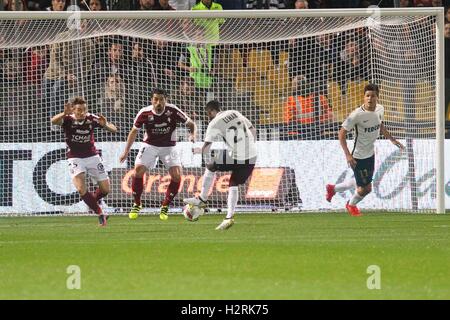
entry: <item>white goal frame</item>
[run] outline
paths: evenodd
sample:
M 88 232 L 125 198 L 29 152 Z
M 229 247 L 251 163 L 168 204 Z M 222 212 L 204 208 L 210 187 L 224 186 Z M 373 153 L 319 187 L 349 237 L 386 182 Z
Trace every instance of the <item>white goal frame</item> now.
M 248 10 L 226 11 L 109 11 L 89 12 L 85 11 L 59 12 L 16 12 L 0 11 L 0 20 L 16 20 L 43 19 L 47 20 L 60 19 L 73 19 L 74 15 L 83 19 L 115 20 L 120 19 L 162 19 L 185 18 L 257 18 L 326 17 L 350 17 L 355 16 L 370 17 L 376 14 L 383 16 L 412 16 L 427 15 L 436 17 L 436 94 L 435 98 L 436 104 L 436 191 L 437 195 L 436 213 L 445 213 L 444 149 L 445 135 L 445 112 L 444 83 L 445 79 L 444 70 L 445 57 L 444 52 L 444 8 L 379 8 L 357 9 L 336 9 L 286 10 Z

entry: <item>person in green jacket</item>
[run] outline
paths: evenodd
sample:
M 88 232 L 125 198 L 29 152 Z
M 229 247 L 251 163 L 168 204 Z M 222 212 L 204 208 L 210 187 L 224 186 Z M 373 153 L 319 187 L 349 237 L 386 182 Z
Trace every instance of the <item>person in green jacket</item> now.
M 201 26 L 205 28 L 205 36 L 207 40 L 213 42 L 217 42 L 220 38 L 220 25 L 224 23 L 225 20 L 222 18 L 218 19 L 195 19 L 194 22 L 196 25 Z M 223 10 L 222 6 L 218 3 L 214 2 L 211 0 L 200 0 L 197 4 L 193 6 L 191 10 Z

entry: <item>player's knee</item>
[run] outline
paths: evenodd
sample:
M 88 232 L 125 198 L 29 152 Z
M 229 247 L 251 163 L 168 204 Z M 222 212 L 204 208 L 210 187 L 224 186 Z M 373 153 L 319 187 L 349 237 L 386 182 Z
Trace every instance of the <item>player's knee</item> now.
M 101 192 L 105 195 L 109 194 L 110 192 L 110 188 L 111 187 L 108 186 L 100 188 Z
M 135 166 L 134 172 L 134 176 L 137 178 L 142 178 L 144 175 L 146 171 L 146 167 L 142 166 L 137 166 L 136 168 Z
M 361 187 L 358 187 L 358 194 L 363 197 L 364 197 L 369 194 L 372 190 L 372 188 L 371 184 Z
M 84 196 L 87 192 L 87 188 L 83 186 L 77 186 L 76 188 L 77 190 L 80 195 L 80 196 Z

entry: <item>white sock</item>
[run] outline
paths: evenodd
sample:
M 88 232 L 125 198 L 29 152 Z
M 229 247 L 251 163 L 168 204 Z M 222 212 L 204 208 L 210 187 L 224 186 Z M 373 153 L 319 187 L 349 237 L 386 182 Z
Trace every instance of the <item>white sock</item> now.
M 356 183 L 355 179 L 348 179 L 341 183 L 335 185 L 335 192 L 341 192 L 354 188 L 356 188 Z
M 354 206 L 360 202 L 364 197 L 365 196 L 360 196 L 357 191 L 356 191 L 351 199 L 349 203 L 350 205 L 354 205 Z
M 228 199 L 228 209 L 226 217 L 226 219 L 229 219 L 233 217 L 238 200 L 239 196 L 238 192 L 239 190 L 238 186 L 231 186 L 230 188 L 229 186 Z
M 213 172 L 207 169 L 206 168 L 203 177 L 202 186 L 200 196 L 200 198 L 206 202 L 208 199 L 209 191 L 212 184 L 214 180 L 215 176 L 215 172 Z

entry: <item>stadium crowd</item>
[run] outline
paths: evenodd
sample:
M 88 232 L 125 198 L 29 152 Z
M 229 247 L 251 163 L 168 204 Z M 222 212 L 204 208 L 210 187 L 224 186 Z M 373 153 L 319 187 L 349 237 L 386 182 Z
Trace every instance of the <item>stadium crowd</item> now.
M 201 123 L 203 119 L 199 112 L 206 101 L 218 97 L 226 107 L 238 109 L 261 129 L 267 128 L 281 133 L 282 137 L 287 139 L 335 137 L 337 125 L 344 115 L 340 115 L 337 99 L 331 98 L 330 83 L 335 84 L 340 97 L 354 94 L 354 82 L 367 81 L 372 68 L 367 30 L 360 28 L 354 30 L 299 39 L 258 44 L 226 46 L 185 44 L 120 36 L 104 36 L 43 46 L 18 49 L 0 49 L 0 108 L 3 116 L 0 120 L 0 129 L 4 142 L 61 140 L 61 132 L 55 131 L 48 124 L 49 117 L 58 112 L 69 98 L 78 95 L 85 96 L 91 111 L 103 114 L 120 128 L 118 135 L 98 138 L 123 140 L 132 122 L 130 117 L 143 106 L 148 104 L 150 91 L 155 87 L 163 88 L 169 92 L 171 102 L 177 105 L 193 118 Z M 189 0 L 149 0 L 29 1 L 2 0 L 4 9 L 61 11 L 76 3 L 82 10 L 206 10 L 258 9 L 291 9 L 368 7 L 380 1 L 356 0 L 246 0 L 199 1 Z M 410 48 L 403 65 L 406 69 L 434 54 L 424 47 Z M 445 4 L 439 0 L 400 0 L 400 7 L 441 6 Z M 445 39 L 446 61 L 450 51 L 450 11 L 446 8 Z M 450 102 L 450 64 L 446 63 L 446 107 Z M 413 32 L 426 39 L 431 39 L 433 30 L 420 27 Z M 192 37 L 218 36 L 220 25 L 209 36 L 198 27 Z M 428 63 L 427 81 L 434 83 L 432 63 Z M 393 1 L 383 1 L 380 6 L 393 7 Z M 70 30 L 59 35 L 61 40 L 70 35 Z M 391 46 L 394 51 L 404 44 L 400 42 Z M 413 33 L 405 27 L 405 37 Z M 299 105 L 304 116 L 299 118 Z M 41 133 L 48 129 L 48 136 Z

